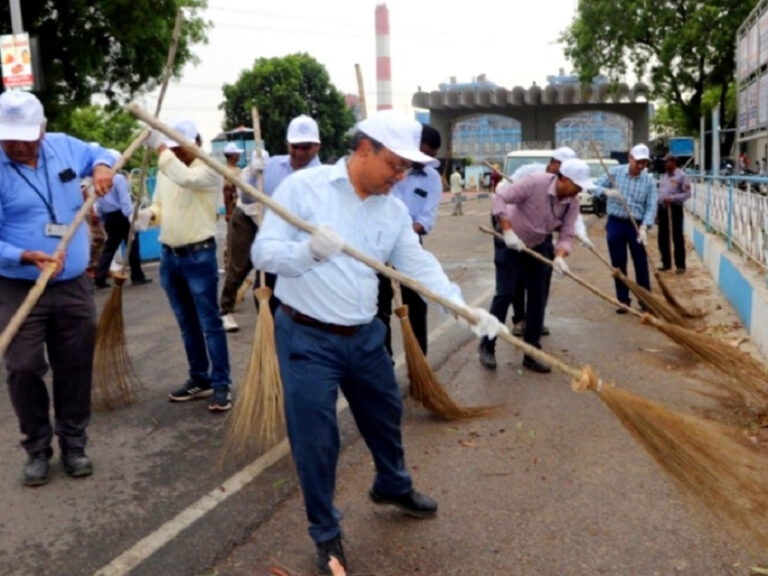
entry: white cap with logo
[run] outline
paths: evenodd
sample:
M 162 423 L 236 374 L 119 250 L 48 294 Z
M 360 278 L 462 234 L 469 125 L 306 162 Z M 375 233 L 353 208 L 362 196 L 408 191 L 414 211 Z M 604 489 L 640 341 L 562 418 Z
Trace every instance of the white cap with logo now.
M 311 143 L 318 144 L 320 143 L 319 129 L 316 121 L 307 115 L 300 115 L 291 120 L 288 127 L 286 139 L 289 144 Z
M 198 130 L 194 122 L 188 119 L 181 119 L 173 122 L 169 125 L 187 140 L 194 143 L 198 135 Z M 163 136 L 162 142 L 169 148 L 179 147 L 182 145 L 170 138 Z
M 422 125 L 417 121 L 392 110 L 381 110 L 373 114 L 366 119 L 361 121 L 357 125 L 357 129 L 380 143 L 398 156 L 407 160 L 429 166 L 437 166 L 440 162 L 434 158 L 423 153 L 420 149 Z
M 228 142 L 225 146 L 223 150 L 223 154 L 242 154 L 243 150 L 234 142 Z
M 631 149 L 630 154 L 631 157 L 638 161 L 645 160 L 650 160 L 650 156 L 649 149 L 646 145 L 641 143 L 636 145 Z
M 554 150 L 552 154 L 552 158 L 562 163 L 567 160 L 577 158 L 576 152 L 571 148 L 567 146 L 563 146 L 558 148 Z
M 42 105 L 36 96 L 28 92 L 20 91 L 5 91 L 0 96 L 0 140 L 35 141 L 40 138 L 45 119 Z
M 590 190 L 596 187 L 591 177 L 591 171 L 589 165 L 582 160 L 574 158 L 566 160 L 561 164 L 559 173 L 572 181 L 583 190 Z

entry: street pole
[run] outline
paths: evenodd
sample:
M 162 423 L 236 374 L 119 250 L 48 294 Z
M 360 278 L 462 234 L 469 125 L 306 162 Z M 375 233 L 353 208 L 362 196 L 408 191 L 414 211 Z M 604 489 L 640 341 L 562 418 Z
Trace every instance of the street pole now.
M 11 16 L 12 32 L 14 35 L 23 33 L 23 27 L 20 0 L 9 0 L 10 6 Z

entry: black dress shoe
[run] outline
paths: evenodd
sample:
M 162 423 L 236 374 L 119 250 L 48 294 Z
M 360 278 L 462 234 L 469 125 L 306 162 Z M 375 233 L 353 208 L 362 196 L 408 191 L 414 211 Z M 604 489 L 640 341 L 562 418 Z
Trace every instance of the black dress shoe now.
M 523 366 L 533 371 L 540 373 L 551 373 L 551 367 L 541 362 L 530 356 L 525 355 L 523 361 Z
M 111 287 L 110 283 L 106 281 L 95 281 L 95 287 L 98 289 L 103 289 Z
M 670 270 L 670 266 L 665 266 L 663 265 L 657 268 L 657 270 L 661 272 L 665 271 L 669 271 Z
M 330 567 L 331 557 L 335 557 L 346 571 L 347 564 L 342 545 L 341 536 L 338 536 L 330 540 L 316 544 L 316 565 L 315 574 L 319 576 L 332 575 L 333 573 Z
M 481 343 L 478 348 L 479 358 L 481 365 L 487 369 L 492 370 L 496 370 L 497 364 L 494 352 L 489 350 Z
M 684 268 L 677 268 L 675 272 L 676 274 L 680 275 L 685 274 L 686 269 Z
M 410 516 L 420 518 L 425 518 L 433 515 L 437 512 L 438 504 L 433 499 L 412 489 L 410 492 L 397 496 L 385 496 L 377 493 L 372 488 L 369 492 L 369 496 L 374 503 L 384 505 L 394 505 Z
M 154 280 L 151 278 L 145 278 L 137 280 L 132 280 L 131 284 L 134 286 L 140 286 L 148 284 L 152 282 Z
M 549 336 L 550 334 L 551 333 L 549 328 L 545 325 L 542 326 L 541 335 L 544 336 Z
M 30 455 L 24 467 L 24 473 L 23 482 L 25 486 L 33 487 L 45 485 L 50 480 L 50 472 L 49 461 L 51 453 L 46 451 Z
M 82 449 L 75 449 L 62 453 L 61 459 L 65 472 L 71 477 L 83 477 L 91 475 L 93 472 L 93 466 L 91 460 Z

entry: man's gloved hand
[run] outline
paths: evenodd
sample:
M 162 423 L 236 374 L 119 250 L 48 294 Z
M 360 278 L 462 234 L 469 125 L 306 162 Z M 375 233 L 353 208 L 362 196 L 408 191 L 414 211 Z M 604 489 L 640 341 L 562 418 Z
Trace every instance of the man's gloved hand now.
M 639 228 L 639 234 L 638 232 L 637 242 L 643 246 L 647 246 L 647 226 L 642 224 Z
M 252 157 L 251 161 L 250 168 L 253 172 L 259 171 L 263 171 L 265 168 L 266 162 L 269 157 L 269 153 L 266 149 L 262 149 L 260 156 L 255 150 L 252 154 Z
M 340 253 L 344 245 L 343 239 L 331 228 L 327 226 L 319 226 L 312 234 L 310 238 L 309 245 L 310 250 L 314 259 L 318 261 L 323 261 L 333 257 Z
M 489 339 L 495 339 L 499 331 L 505 328 L 500 321 L 486 310 L 478 307 L 479 308 L 469 308 L 476 320 L 476 321 L 470 328 L 474 334 L 481 338 L 485 337 Z
M 521 251 L 525 246 L 521 239 L 518 237 L 512 229 L 504 230 L 504 241 L 507 247 L 517 251 Z
M 571 272 L 565 260 L 562 256 L 556 256 L 553 261 L 553 269 L 560 274 L 563 275 Z
M 618 190 L 614 189 L 606 188 L 604 191 L 605 196 L 609 198 L 617 198 L 621 197 L 621 193 Z
M 146 231 L 149 227 L 154 214 L 150 208 L 144 208 L 139 210 L 137 215 L 136 222 L 135 226 L 138 231 Z
M 153 149 L 157 149 L 160 145 L 165 143 L 165 136 L 157 130 L 151 130 L 150 134 L 145 141 L 145 145 L 149 148 Z

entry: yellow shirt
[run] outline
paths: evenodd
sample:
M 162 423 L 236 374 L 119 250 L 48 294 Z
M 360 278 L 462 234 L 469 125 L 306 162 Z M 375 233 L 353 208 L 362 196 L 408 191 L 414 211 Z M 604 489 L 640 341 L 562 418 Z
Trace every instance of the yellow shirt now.
M 154 223 L 161 227 L 159 241 L 172 247 L 177 247 L 205 240 L 216 235 L 217 207 L 223 178 L 197 158 L 188 166 L 179 160 L 169 148 L 161 153 L 158 163 L 158 172 L 155 191 L 151 208 L 154 216 Z

